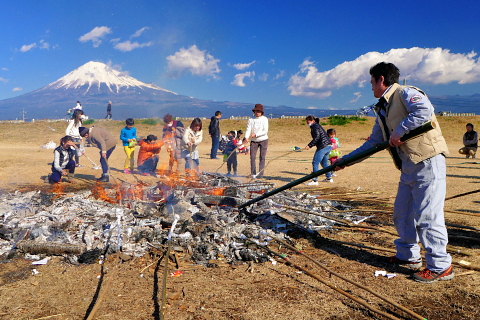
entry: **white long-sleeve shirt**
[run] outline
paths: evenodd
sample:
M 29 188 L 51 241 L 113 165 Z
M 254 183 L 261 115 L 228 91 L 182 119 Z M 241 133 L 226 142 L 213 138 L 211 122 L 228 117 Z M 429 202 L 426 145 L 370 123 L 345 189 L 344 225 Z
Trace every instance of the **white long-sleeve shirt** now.
M 248 139 L 254 142 L 260 142 L 268 139 L 268 118 L 263 115 L 259 117 L 255 117 L 248 120 L 247 125 L 245 136 Z M 253 132 L 257 136 L 253 138 L 249 138 Z
M 79 121 L 77 125 L 75 125 L 75 120 L 71 119 L 70 121 L 69 119 L 69 123 L 65 131 L 65 134 L 74 138 L 81 138 L 80 134 L 79 133 L 79 127 L 83 126 L 81 125 L 83 124 Z

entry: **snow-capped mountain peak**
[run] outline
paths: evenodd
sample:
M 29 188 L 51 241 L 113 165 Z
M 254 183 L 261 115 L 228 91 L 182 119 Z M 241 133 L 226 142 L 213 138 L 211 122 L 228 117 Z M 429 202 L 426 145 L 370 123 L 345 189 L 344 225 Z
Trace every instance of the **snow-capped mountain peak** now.
M 119 93 L 123 87 L 124 88 L 136 87 L 142 89 L 148 88 L 167 92 L 177 94 L 177 93 L 164 89 L 154 84 L 148 84 L 140 81 L 132 77 L 114 69 L 106 64 L 99 62 L 90 61 L 54 82 L 43 88 L 46 89 L 76 89 L 87 85 L 85 93 L 94 88 L 100 89 L 100 87 L 103 83 L 111 93 Z

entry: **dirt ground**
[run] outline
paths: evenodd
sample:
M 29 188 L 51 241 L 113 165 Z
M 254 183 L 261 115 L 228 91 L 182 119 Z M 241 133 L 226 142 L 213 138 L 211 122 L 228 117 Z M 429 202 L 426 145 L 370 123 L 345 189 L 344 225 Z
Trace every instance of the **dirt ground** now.
M 95 301 L 97 309 L 89 319 L 161 319 L 160 310 L 162 291 L 163 261 L 159 262 L 158 252 L 121 263 L 113 256 L 102 264 L 74 266 L 64 261 L 64 257 L 54 257 L 45 266 L 34 266 L 40 273 L 32 276 L 32 263 L 20 257 L 0 263 L 0 319 L 86 319 Z M 179 252 L 181 277 L 168 277 L 165 319 L 357 319 L 384 318 L 340 294 L 306 274 L 282 262 L 247 265 L 229 265 L 221 260 L 217 261 L 218 268 L 209 268 L 193 265 L 188 256 Z M 394 235 L 367 229 L 336 229 L 312 235 L 297 235 L 296 245 L 324 266 L 389 298 L 427 319 L 479 319 L 480 273 L 454 266 L 456 277 L 451 281 L 420 284 L 410 279 L 412 271 L 402 267 L 387 269 L 380 257 L 392 255 L 388 252 L 355 247 L 342 242 L 351 242 L 393 250 Z M 0 123 L 0 189 L 4 192 L 52 189 L 43 180 L 50 171 L 53 150 L 39 147 L 52 140 L 58 143 L 66 127 L 65 122 L 19 124 Z M 296 186 L 298 192 L 309 192 L 325 199 L 343 200 L 373 216 L 365 225 L 377 225 L 393 231 L 391 212 L 399 175 L 387 153 L 381 152 L 366 160 L 337 173 L 333 183 L 324 183 L 316 187 Z M 265 179 L 280 186 L 310 173 L 313 151 L 303 149 L 309 140 L 309 130 L 302 119 L 272 119 L 270 123 L 270 138 Z M 440 117 L 440 123 L 451 152 L 447 160 L 447 197 L 479 189 L 480 163 L 477 159 L 466 159 L 457 153 L 467 121 L 478 125 L 480 116 L 472 118 Z M 449 227 L 450 244 L 471 255 L 452 254 L 454 262 L 465 260 L 480 265 L 480 240 L 469 240 L 455 236 L 480 237 L 480 192 L 445 201 L 447 223 L 472 227 L 477 230 Z M 290 261 L 395 318 L 408 319 L 412 317 L 378 298 L 326 272 L 305 258 L 284 247 L 271 247 L 288 255 Z M 335 127 L 344 155 L 358 146 L 369 136 L 373 120 Z M 87 159 L 81 158 L 82 167 L 77 170 L 78 183 L 66 185 L 65 192 L 91 188 L 95 178 L 100 176 L 100 170 L 94 170 Z M 200 147 L 200 163 L 203 171 L 226 173 L 226 167 L 221 160 L 208 159 L 211 139 L 206 135 Z M 123 174 L 124 151 L 118 144 L 109 162 L 112 175 L 116 180 L 136 181 L 135 176 Z M 246 182 L 249 171 L 249 156 L 239 155 L 239 180 Z M 221 120 L 221 131 L 245 129 L 246 121 Z M 155 134 L 161 136 L 161 126 L 136 125 L 139 135 Z M 115 121 L 100 121 L 95 124 L 118 134 L 124 123 Z M 397 273 L 395 278 L 375 277 L 377 269 Z M 87 156 L 98 164 L 98 149 L 87 148 Z M 152 184 L 157 178 L 136 176 Z M 290 152 L 292 146 L 302 147 L 302 152 Z M 176 270 L 171 263 L 171 272 Z

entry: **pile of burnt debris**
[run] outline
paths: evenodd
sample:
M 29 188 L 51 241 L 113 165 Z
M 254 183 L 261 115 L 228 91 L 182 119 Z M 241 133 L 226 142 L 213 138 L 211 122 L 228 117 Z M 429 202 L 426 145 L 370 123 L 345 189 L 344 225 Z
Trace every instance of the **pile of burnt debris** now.
M 206 265 L 220 257 L 230 263 L 245 261 L 265 262 L 270 259 L 259 246 L 266 245 L 275 237 L 283 239 L 293 232 L 310 232 L 329 227 L 336 223 L 324 216 L 353 220 L 364 219 L 355 215 L 347 216 L 337 213 L 346 208 L 344 204 L 323 200 L 304 192 L 284 191 L 240 210 L 238 206 L 274 188 L 274 184 L 257 180 L 246 184 L 218 174 L 202 173 L 195 181 L 164 179 L 160 178 L 157 184 L 149 185 L 140 181 L 135 185 L 124 182 L 104 186 L 97 184 L 92 189 L 73 193 L 32 191 L 24 193 L 18 192 L 0 195 L 0 255 L 8 259 L 15 254 L 38 255 L 63 255 L 72 263 L 92 263 L 108 247 L 111 253 L 118 251 L 131 256 L 142 256 L 152 248 L 164 245 L 167 240 L 171 242 L 173 250 L 185 252 L 190 255 L 194 263 Z

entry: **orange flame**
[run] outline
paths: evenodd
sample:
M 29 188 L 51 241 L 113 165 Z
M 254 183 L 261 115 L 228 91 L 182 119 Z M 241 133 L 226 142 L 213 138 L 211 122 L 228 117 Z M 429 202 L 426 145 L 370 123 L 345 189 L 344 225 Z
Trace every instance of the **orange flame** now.
M 55 194 L 55 195 L 54 199 L 58 198 L 61 194 L 64 194 L 65 185 L 61 183 L 54 183 L 52 186 L 52 193 Z
M 92 190 L 92 196 L 96 199 L 111 203 L 117 203 L 117 199 L 113 199 L 108 196 L 106 191 L 103 187 L 101 183 L 97 181 L 93 187 Z
M 226 188 L 227 187 L 224 187 L 220 188 L 216 188 L 212 189 L 207 192 L 208 194 L 213 195 L 221 196 L 223 195 Z

